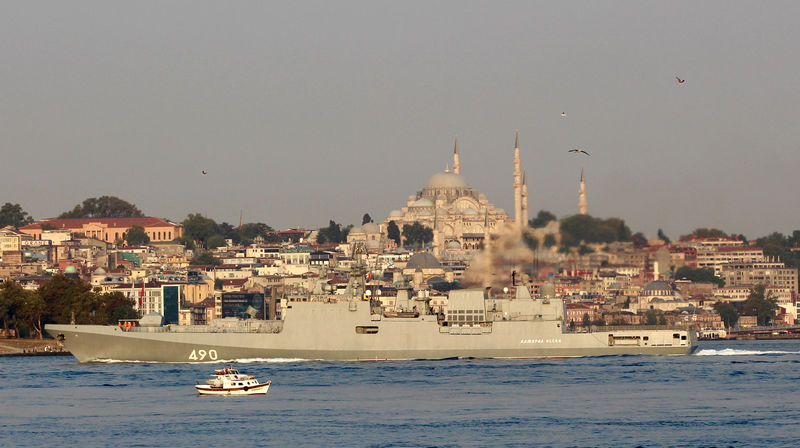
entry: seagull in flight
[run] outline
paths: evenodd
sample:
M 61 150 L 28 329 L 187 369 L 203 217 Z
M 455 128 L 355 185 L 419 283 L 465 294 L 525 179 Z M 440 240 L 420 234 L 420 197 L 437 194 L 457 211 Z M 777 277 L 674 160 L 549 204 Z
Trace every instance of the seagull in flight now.
M 676 79 L 679 85 L 683 84 L 684 82 L 685 84 L 685 79 L 680 79 L 680 78 L 676 76 Z
M 207 175 L 207 172 L 204 170 L 200 171 L 202 172 L 202 175 Z
M 562 117 L 566 117 L 567 113 L 566 115 L 566 112 L 562 112 L 561 115 Z
M 591 155 L 589 153 L 581 149 L 573 149 L 568 151 L 568 152 L 573 153 L 582 153 L 587 155 Z

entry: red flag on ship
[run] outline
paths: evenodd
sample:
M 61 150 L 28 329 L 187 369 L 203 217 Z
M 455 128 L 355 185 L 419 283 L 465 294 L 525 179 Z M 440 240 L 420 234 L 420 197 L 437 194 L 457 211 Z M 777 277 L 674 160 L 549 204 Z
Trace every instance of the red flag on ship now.
M 140 308 L 142 306 L 143 298 L 145 294 L 145 283 L 143 280 L 142 287 L 142 288 L 139 299 L 139 304 Z

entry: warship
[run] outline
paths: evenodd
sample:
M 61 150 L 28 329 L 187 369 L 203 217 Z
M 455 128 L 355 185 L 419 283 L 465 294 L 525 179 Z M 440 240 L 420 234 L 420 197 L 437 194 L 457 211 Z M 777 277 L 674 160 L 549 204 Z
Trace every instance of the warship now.
M 45 331 L 60 341 L 79 362 L 97 362 L 110 361 L 184 363 L 279 358 L 290 359 L 352 361 L 440 359 L 457 358 L 503 358 L 510 359 L 620 355 L 678 355 L 691 353 L 697 346 L 696 334 L 693 328 L 656 326 L 605 326 L 575 329 L 566 323 L 565 300 L 555 296 L 553 284 L 544 284 L 540 295 L 534 298 L 526 286 L 517 286 L 512 293 L 493 296 L 488 289 L 463 289 L 449 291 L 446 312 L 434 313 L 428 297 L 414 296 L 408 288 L 399 288 L 394 309 L 384 308 L 380 302 L 363 294 L 334 297 L 329 296 L 286 303 L 279 320 L 223 318 L 212 320 L 206 325 L 163 325 L 160 316 L 148 315 L 139 320 L 139 325 L 131 327 L 93 325 L 47 325 Z

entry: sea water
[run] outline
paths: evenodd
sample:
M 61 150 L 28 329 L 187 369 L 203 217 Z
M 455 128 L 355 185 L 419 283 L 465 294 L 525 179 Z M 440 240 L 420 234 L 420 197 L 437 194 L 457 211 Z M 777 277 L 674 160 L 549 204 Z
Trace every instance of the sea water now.
M 73 357 L 17 357 L 0 359 L 0 446 L 112 446 L 117 447 L 168 446 L 172 447 L 331 446 L 415 447 L 419 446 L 666 447 L 800 447 L 800 341 L 702 341 L 698 351 L 689 356 L 619 356 L 526 360 L 460 360 L 388 362 L 329 362 L 294 360 L 242 360 L 234 363 L 242 372 L 273 382 L 267 396 L 229 397 L 198 396 L 193 386 L 225 364 L 77 363 Z

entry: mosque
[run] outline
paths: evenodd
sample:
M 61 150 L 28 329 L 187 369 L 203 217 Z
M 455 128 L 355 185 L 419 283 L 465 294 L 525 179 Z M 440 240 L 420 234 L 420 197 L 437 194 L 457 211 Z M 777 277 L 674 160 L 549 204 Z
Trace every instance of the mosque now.
M 433 175 L 425 186 L 419 192 L 409 197 L 405 207 L 391 211 L 385 221 L 379 224 L 380 232 L 386 236 L 388 224 L 393 220 L 402 233 L 404 226 L 418 222 L 433 230 L 432 253 L 441 260 L 467 259 L 489 242 L 492 235 L 498 235 L 516 231 L 528 222 L 528 196 L 526 175 L 521 170 L 519 138 L 517 133 L 515 144 L 513 181 L 515 209 L 513 219 L 502 209 L 489 202 L 488 198 L 471 187 L 461 174 L 457 138 L 454 147 L 452 171 L 448 168 Z

